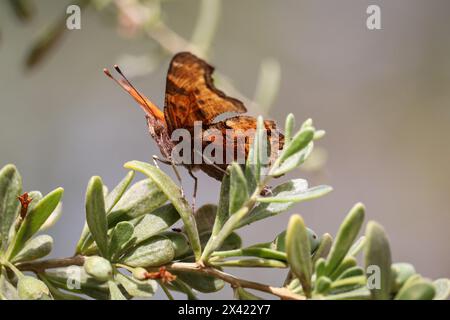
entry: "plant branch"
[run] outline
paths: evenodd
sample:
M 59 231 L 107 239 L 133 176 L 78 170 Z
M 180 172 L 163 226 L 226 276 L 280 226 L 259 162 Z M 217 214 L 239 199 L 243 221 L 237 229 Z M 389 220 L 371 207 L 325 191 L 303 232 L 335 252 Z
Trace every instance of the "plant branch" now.
M 222 280 L 230 284 L 234 288 L 239 287 L 257 290 L 275 295 L 282 299 L 289 300 L 303 300 L 307 299 L 304 296 L 293 293 L 288 289 L 286 288 L 275 287 L 255 282 L 242 279 L 229 274 L 212 267 L 203 267 L 198 264 L 194 263 L 187 263 L 175 262 L 165 266 L 168 270 L 179 271 L 187 271 L 196 272 L 213 276 Z
M 17 268 L 22 271 L 31 271 L 37 273 L 43 273 L 46 269 L 50 269 L 70 266 L 75 265 L 80 266 L 84 265 L 85 257 L 81 255 L 75 255 L 75 256 L 64 258 L 35 261 L 22 263 L 17 264 Z

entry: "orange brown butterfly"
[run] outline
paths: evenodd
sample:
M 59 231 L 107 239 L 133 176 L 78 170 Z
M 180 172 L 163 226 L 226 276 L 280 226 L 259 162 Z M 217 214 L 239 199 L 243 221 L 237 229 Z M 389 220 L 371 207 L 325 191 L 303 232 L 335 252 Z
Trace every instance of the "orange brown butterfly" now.
M 173 132 L 178 129 L 185 129 L 192 133 L 196 123 L 200 122 L 204 137 L 211 132 L 218 132 L 225 138 L 215 142 L 214 139 L 206 139 L 201 142 L 203 150 L 211 143 L 223 143 L 223 151 L 232 148 L 236 149 L 236 143 L 230 144 L 230 137 L 225 135 L 232 133 L 231 142 L 239 139 L 242 132 L 255 131 L 257 127 L 257 119 L 253 117 L 244 115 L 233 116 L 221 121 L 216 121 L 217 117 L 229 113 L 244 114 L 247 110 L 243 103 L 237 99 L 230 97 L 215 87 L 212 76 L 214 68 L 203 60 L 188 52 L 182 52 L 177 54 L 172 58 L 167 75 L 164 108 L 162 112 L 156 105 L 143 95 L 132 85 L 118 66 L 114 66 L 115 70 L 121 75 L 122 79 L 117 79 L 105 68 L 104 73 L 116 82 L 135 99 L 145 113 L 149 132 L 157 144 L 164 158 L 160 160 L 165 163 L 175 165 L 181 164 L 173 161 L 172 152 L 177 144 L 171 138 Z M 181 163 L 195 180 L 194 193 L 194 200 L 197 187 L 197 178 L 193 175 L 193 171 L 201 170 L 210 176 L 220 181 L 226 173 L 227 167 L 235 158 L 230 160 L 224 158 L 215 162 L 208 159 L 199 164 L 192 161 L 188 163 Z M 264 125 L 268 142 L 276 148 L 270 152 L 270 161 L 274 160 L 279 150 L 283 149 L 284 137 L 278 130 L 274 121 L 265 120 Z M 253 138 L 253 136 L 244 138 L 244 145 L 245 159 L 247 159 Z M 194 159 L 194 151 L 191 151 L 191 159 Z M 276 144 L 272 143 L 276 136 Z M 232 152 L 236 157 L 238 152 Z M 199 138 L 192 135 L 192 139 Z

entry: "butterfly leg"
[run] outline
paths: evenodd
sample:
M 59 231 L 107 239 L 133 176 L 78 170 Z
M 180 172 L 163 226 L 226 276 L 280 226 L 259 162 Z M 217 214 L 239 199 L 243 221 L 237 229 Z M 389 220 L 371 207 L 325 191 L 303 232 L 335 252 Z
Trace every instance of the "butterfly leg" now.
M 194 189 L 193 193 L 192 208 L 193 214 L 195 211 L 195 206 L 197 193 L 198 185 L 198 177 L 193 174 L 192 170 L 188 170 L 189 175 L 194 179 Z
M 176 163 L 173 162 L 165 159 L 162 159 L 155 155 L 153 155 L 153 161 L 156 167 L 159 169 L 158 162 L 158 161 L 164 164 L 169 165 L 171 166 L 173 170 L 180 185 L 181 195 L 183 198 L 185 194 L 184 191 L 181 176 L 177 168 L 176 167 Z

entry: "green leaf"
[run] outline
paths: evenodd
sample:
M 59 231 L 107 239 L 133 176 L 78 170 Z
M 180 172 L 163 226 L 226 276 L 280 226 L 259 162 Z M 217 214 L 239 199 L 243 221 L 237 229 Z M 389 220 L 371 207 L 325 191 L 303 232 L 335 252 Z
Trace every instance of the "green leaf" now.
M 115 277 L 116 281 L 121 284 L 127 293 L 134 297 L 141 297 L 139 298 L 152 297 L 157 289 L 157 282 L 153 280 L 138 280 L 127 276 L 120 273 L 117 273 Z
M 366 288 L 358 288 L 358 289 L 342 293 L 330 295 L 329 295 L 323 298 L 326 300 L 369 300 L 371 296 L 370 291 Z
M 312 268 L 310 244 L 308 238 L 308 234 L 303 220 L 300 215 L 292 215 L 287 228 L 286 239 L 286 251 L 289 264 L 293 273 L 300 280 L 304 292 L 307 297 L 310 297 L 312 288 L 311 284 Z
M 42 280 L 48 288 L 54 300 L 87 300 L 77 295 L 67 293 L 62 291 L 56 287 L 44 276 L 39 275 L 41 281 Z
M 191 42 L 196 49 L 200 51 L 197 53 L 201 56 L 206 56 L 208 53 L 210 47 L 213 42 L 221 14 L 221 5 L 222 1 L 218 0 L 202 0 L 201 3 L 199 16 L 198 18 L 192 35 Z
M 174 259 L 177 259 L 184 256 L 190 252 L 190 248 L 187 237 L 186 238 L 185 234 L 180 232 L 167 231 L 160 234 L 160 235 L 168 238 L 172 243 L 172 245 L 174 249 Z
M 196 259 L 200 259 L 201 253 L 201 248 L 199 236 L 196 225 L 195 220 L 190 207 L 186 200 L 182 196 L 180 188 L 164 173 L 157 168 L 146 163 L 136 161 L 132 161 L 125 164 L 126 168 L 141 172 L 145 174 L 157 184 L 161 191 L 163 191 L 169 200 L 177 210 L 183 222 L 193 251 Z
M 342 272 L 337 279 L 338 280 L 339 280 L 351 277 L 361 276 L 365 275 L 365 271 L 361 267 L 355 266 L 353 267 L 351 267 Z
M 39 230 L 41 232 L 49 229 L 54 226 L 61 216 L 62 214 L 63 205 L 61 201 L 50 215 L 44 223 Z
M 124 221 L 117 224 L 112 231 L 109 246 L 109 252 L 112 261 L 119 257 L 123 250 L 132 238 L 134 233 L 134 225 L 129 222 Z
M 362 203 L 358 203 L 352 208 L 344 220 L 339 229 L 334 242 L 331 248 L 327 259 L 325 273 L 326 275 L 330 275 L 335 269 L 342 261 L 346 255 L 352 244 L 356 238 L 359 232 L 363 222 L 365 213 L 365 209 Z
M 272 58 L 267 58 L 261 62 L 259 74 L 254 98 L 253 100 L 259 108 L 258 110 L 264 114 L 267 114 L 275 100 L 278 94 L 280 86 L 281 78 L 281 70 L 280 63 L 276 60 Z
M 20 203 L 17 198 L 22 192 L 22 180 L 18 171 L 14 165 L 9 164 L 0 169 L 0 248 L 5 248 L 8 242 L 9 234 L 11 227 L 19 213 L 20 209 Z
M 245 169 L 245 178 L 252 184 L 247 189 L 252 192 L 260 182 L 261 170 L 261 165 L 267 165 L 268 161 L 267 160 L 267 135 L 265 131 L 264 120 L 260 115 L 257 119 L 257 126 L 253 140 L 247 158 Z M 233 177 L 232 179 L 232 186 L 233 184 Z
M 440 278 L 442 279 L 438 279 L 433 282 L 434 288 L 435 286 L 436 293 L 433 299 L 436 300 L 446 300 L 449 298 L 450 294 L 450 280 L 445 278 Z
M 168 238 L 161 236 L 155 236 L 142 243 L 137 247 L 132 249 L 126 256 L 120 259 L 121 262 L 129 266 L 134 267 L 144 267 L 159 266 L 167 263 L 173 260 L 175 253 L 172 243 Z
M 241 256 L 251 256 L 261 258 L 270 259 L 274 260 L 287 261 L 287 257 L 285 252 L 278 251 L 274 249 L 265 248 L 259 247 L 249 247 L 247 248 L 237 249 L 233 250 L 221 251 L 216 251 L 211 255 L 214 257 L 219 257 L 223 258 Z
M 192 288 L 200 292 L 205 293 L 209 293 L 216 292 L 220 290 L 224 287 L 224 281 L 208 275 L 200 274 L 196 272 L 175 272 L 171 272 L 177 276 L 177 280 L 181 280 Z
M 123 195 L 133 179 L 135 175 L 135 171 L 131 171 L 127 173 L 127 174 L 111 192 L 106 196 L 105 201 L 105 208 L 107 213 L 109 213 L 115 205 L 116 205 Z
M 132 185 L 123 195 L 108 215 L 108 224 L 110 227 L 115 225 L 118 221 L 130 220 L 147 214 L 155 210 L 164 204 L 168 198 L 161 190 L 157 184 L 150 179 L 144 179 Z
M 295 169 L 305 162 L 309 157 L 311 155 L 314 148 L 314 143 L 311 141 L 305 148 L 291 156 L 285 160 L 284 160 L 282 164 L 278 166 L 273 168 L 270 174 L 275 177 L 277 177 L 287 173 Z
M 265 218 L 279 214 L 288 210 L 296 203 L 292 202 L 272 202 L 270 203 L 261 203 L 250 211 L 251 212 L 238 223 L 238 228 L 242 227 L 246 225 Z M 289 194 L 294 194 L 303 192 L 307 188 L 307 184 L 306 180 L 302 179 L 294 179 L 282 184 L 275 187 L 272 191 L 272 197 L 276 197 L 281 194 L 281 196 Z
M 44 257 L 50 253 L 53 247 L 53 240 L 51 236 L 47 235 L 41 235 L 27 241 L 24 246 L 22 250 L 11 260 L 15 263 L 26 261 L 30 261 L 38 259 Z
M 292 138 L 293 131 L 295 126 L 295 116 L 291 113 L 286 117 L 285 124 L 285 128 L 284 133 L 285 143 L 286 145 L 290 143 Z
M 13 300 L 18 300 L 19 298 L 17 290 L 11 283 L 6 275 L 6 271 L 4 268 L 0 268 L 0 297 L 2 297 L 1 301 L 2 299 Z
M 160 233 L 166 230 L 174 224 L 180 219 L 180 216 L 175 208 L 172 204 L 167 204 L 140 218 L 135 219 L 131 221 L 134 225 L 134 235 L 136 238 L 136 245 L 150 238 L 155 235 Z
M 50 300 L 51 298 L 50 292 L 44 282 L 33 277 L 29 276 L 21 276 L 18 281 L 17 287 L 19 298 L 22 300 Z
M 57 287 L 74 293 L 85 294 L 96 299 L 103 300 L 108 299 L 109 291 L 107 282 L 100 281 L 87 274 L 83 267 L 77 266 L 71 266 L 69 267 L 51 269 L 40 275 Z
M 395 296 L 395 300 L 432 300 L 436 293 L 435 286 L 434 288 L 433 284 L 423 280 L 415 283 L 410 286 L 401 289 L 397 295 Z
M 9 247 L 7 256 L 11 259 L 22 249 L 28 239 L 30 239 L 34 234 L 38 232 L 41 227 L 56 208 L 62 197 L 64 191 L 62 188 L 58 188 L 48 194 L 33 207 L 22 222 L 14 238 Z
M 231 267 L 254 268 L 286 268 L 287 264 L 283 261 L 271 259 L 255 258 L 248 258 L 244 259 L 240 259 L 221 261 L 210 261 L 209 263 L 214 266 L 225 267 Z
M 269 248 L 279 251 L 286 252 L 285 246 L 286 242 L 286 231 L 283 231 L 273 240 Z M 319 244 L 319 240 L 316 234 L 312 229 L 306 228 L 308 239 L 310 245 L 311 253 L 313 253 L 317 248 Z
M 391 289 L 394 293 L 398 292 L 400 289 L 406 282 L 409 278 L 416 274 L 416 270 L 415 270 L 414 266 L 408 263 L 394 263 L 391 267 L 392 272 L 391 281 L 392 288 Z
M 85 206 L 86 210 L 86 221 L 93 238 L 97 245 L 102 256 L 104 257 L 108 257 L 108 238 L 107 233 L 108 229 L 103 191 L 103 183 L 100 177 L 95 176 L 90 179 L 86 193 L 86 202 Z
M 293 155 L 305 148 L 312 140 L 314 136 L 314 129 L 310 127 L 304 129 L 299 131 L 292 139 L 289 144 L 285 147 L 279 157 L 281 163 Z
M 219 233 L 229 216 L 230 192 L 230 171 L 232 167 L 228 166 L 227 171 L 222 180 L 219 202 L 214 224 L 213 226 L 212 235 L 215 236 Z
M 286 191 L 282 192 L 275 196 L 263 197 L 259 197 L 256 201 L 263 203 L 297 203 L 314 199 L 321 197 L 326 194 L 332 191 L 332 187 L 324 185 L 319 186 L 313 187 L 302 191 L 290 192 Z
M 238 287 L 234 289 L 235 298 L 241 300 L 263 300 L 262 298 L 255 295 L 246 290 L 245 291 L 242 287 Z
M 326 233 L 321 236 L 319 244 L 313 255 L 312 261 L 314 266 L 316 262 L 317 262 L 319 258 L 326 258 L 329 253 L 330 250 L 333 242 L 333 239 L 330 234 Z
M 231 163 L 230 191 L 230 195 L 229 214 L 231 215 L 238 211 L 244 204 L 248 200 L 249 196 L 248 189 L 245 176 L 239 164 L 235 163 Z
M 84 268 L 87 274 L 88 274 L 97 280 L 101 282 L 105 282 L 111 279 L 113 272 L 112 267 L 109 261 L 104 258 L 97 256 L 91 256 L 86 258 L 84 264 Z
M 335 280 L 339 278 L 345 271 L 357 265 L 357 262 L 355 258 L 351 256 L 348 256 L 344 258 L 340 264 L 329 276 L 329 277 L 331 280 Z
M 353 244 L 349 250 L 348 255 L 355 257 L 364 249 L 365 243 L 365 236 L 362 236 Z
M 324 294 L 330 290 L 332 282 L 331 279 L 325 276 L 321 276 L 323 277 L 318 278 L 315 284 L 315 292 L 319 293 L 320 294 Z
M 110 300 L 127 300 L 117 285 L 114 281 L 110 280 L 108 283 L 110 294 Z
M 388 239 L 382 226 L 373 221 L 369 221 L 366 228 L 366 243 L 364 252 L 365 260 L 365 267 L 367 271 L 374 266 L 379 269 L 379 274 L 374 274 L 375 277 L 379 278 L 379 288 L 376 286 L 372 286 L 371 293 L 373 298 L 377 300 L 386 300 L 390 298 L 391 282 L 391 254 Z M 368 276 L 368 283 L 370 283 L 370 276 Z

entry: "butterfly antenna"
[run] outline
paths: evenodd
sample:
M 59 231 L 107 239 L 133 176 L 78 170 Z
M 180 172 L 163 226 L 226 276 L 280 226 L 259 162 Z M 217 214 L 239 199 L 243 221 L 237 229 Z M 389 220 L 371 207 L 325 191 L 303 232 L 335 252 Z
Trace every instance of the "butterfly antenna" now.
M 161 111 L 154 105 L 150 105 L 146 98 L 143 97 L 140 93 L 131 83 L 123 73 L 120 68 L 116 65 L 114 65 L 114 69 L 123 77 L 123 82 L 114 77 L 108 69 L 104 68 L 103 70 L 104 74 L 113 80 L 121 87 L 130 94 L 137 100 L 133 93 L 135 93 L 139 99 L 140 103 L 146 112 L 151 114 L 154 117 L 160 119 L 164 119 Z M 157 110 L 159 112 L 154 112 Z

